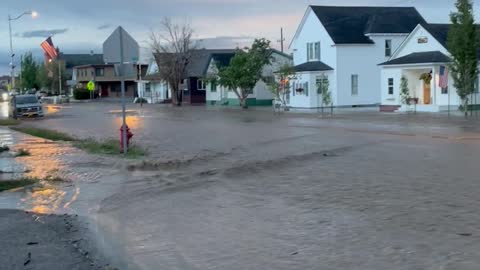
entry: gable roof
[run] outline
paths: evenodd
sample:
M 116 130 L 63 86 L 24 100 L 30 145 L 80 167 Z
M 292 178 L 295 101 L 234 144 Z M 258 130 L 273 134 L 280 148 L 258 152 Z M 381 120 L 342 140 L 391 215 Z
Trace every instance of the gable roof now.
M 228 65 L 231 59 L 235 54 L 236 50 L 230 49 L 202 49 L 198 50 L 193 50 L 186 69 L 186 77 L 205 77 L 209 65 L 212 58 L 218 61 L 222 64 Z M 168 56 L 174 53 L 155 53 L 154 56 L 156 61 L 159 68 L 162 66 L 162 61 L 168 60 Z
M 422 24 L 422 27 L 430 33 L 444 48 L 448 50 L 448 44 L 447 46 L 448 37 L 448 33 L 451 26 L 451 24 L 428 24 L 424 23 L 426 24 Z M 480 45 L 477 49 L 477 58 L 480 59 Z M 479 35 L 480 38 L 480 24 L 476 25 L 478 35 Z
M 386 33 L 397 34 L 409 34 L 419 23 L 426 23 L 423 18 L 414 7 L 360 7 L 320 6 L 310 6 L 310 7 L 323 25 L 333 40 L 335 44 L 371 44 L 375 43 L 365 34 L 382 34 Z
M 320 61 L 311 61 L 295 66 L 294 67 L 294 71 L 297 72 L 317 71 L 328 71 L 333 70 L 333 68 Z
M 220 61 L 223 64 L 228 65 L 231 59 L 235 54 L 236 50 L 230 49 L 217 50 L 209 49 L 203 49 L 199 50 L 192 51 L 192 56 L 189 63 L 187 67 L 187 77 L 204 77 L 206 74 L 209 65 L 212 58 L 216 61 Z
M 413 53 L 394 59 L 387 61 L 379 65 L 393 65 L 414 64 L 437 63 L 447 63 L 451 62 L 451 58 L 439 51 L 432 51 L 428 52 L 423 52 Z

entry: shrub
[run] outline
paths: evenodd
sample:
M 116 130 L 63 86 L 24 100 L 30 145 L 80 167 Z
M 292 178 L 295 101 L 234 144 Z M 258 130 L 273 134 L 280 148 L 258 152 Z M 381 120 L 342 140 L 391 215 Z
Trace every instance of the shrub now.
M 83 100 L 90 99 L 90 91 L 89 91 L 85 89 L 74 89 L 73 93 L 74 99 L 79 100 Z
M 138 97 L 140 98 L 136 98 L 135 101 L 135 103 L 148 103 L 146 99 L 144 98 Z

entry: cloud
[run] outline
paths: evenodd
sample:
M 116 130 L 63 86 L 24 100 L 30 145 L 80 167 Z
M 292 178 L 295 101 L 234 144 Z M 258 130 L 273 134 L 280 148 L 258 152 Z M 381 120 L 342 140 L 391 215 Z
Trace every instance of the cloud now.
M 103 30 L 108 29 L 113 27 L 113 25 L 109 24 L 104 24 L 97 27 L 98 30 Z
M 245 36 L 219 36 L 217 37 L 212 37 L 202 38 L 196 39 L 197 45 L 198 47 L 212 49 L 229 49 L 239 47 L 243 47 L 251 45 L 255 37 Z
M 20 33 L 20 37 L 27 38 L 43 37 L 44 38 L 51 36 L 62 34 L 66 33 L 69 29 L 67 28 L 65 28 L 63 29 L 42 30 L 38 30 L 23 32 L 21 35 Z

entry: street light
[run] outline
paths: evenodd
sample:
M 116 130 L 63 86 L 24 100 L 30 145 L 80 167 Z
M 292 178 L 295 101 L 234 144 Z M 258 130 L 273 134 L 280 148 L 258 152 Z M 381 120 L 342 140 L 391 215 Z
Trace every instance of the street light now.
M 15 55 L 13 51 L 12 32 L 11 21 L 14 21 L 19 19 L 25 15 L 31 15 L 32 19 L 38 17 L 38 12 L 34 11 L 27 11 L 15 17 L 8 16 L 9 28 L 10 45 L 11 59 L 11 64 L 10 62 L 11 68 L 11 88 L 12 90 L 15 86 L 15 76 L 14 71 L 15 67 L 14 62 L 14 57 Z

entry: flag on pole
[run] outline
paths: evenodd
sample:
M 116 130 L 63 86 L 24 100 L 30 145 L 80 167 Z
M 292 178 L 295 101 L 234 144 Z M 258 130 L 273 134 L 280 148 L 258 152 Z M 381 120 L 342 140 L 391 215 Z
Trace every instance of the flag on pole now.
M 56 49 L 53 44 L 51 37 L 48 37 L 46 40 L 41 43 L 41 46 L 45 53 L 46 58 L 46 62 L 47 62 L 51 59 L 55 59 L 58 55 L 58 53 Z
M 448 69 L 444 66 L 440 66 L 439 83 L 439 87 L 444 89 L 447 88 L 448 88 Z

